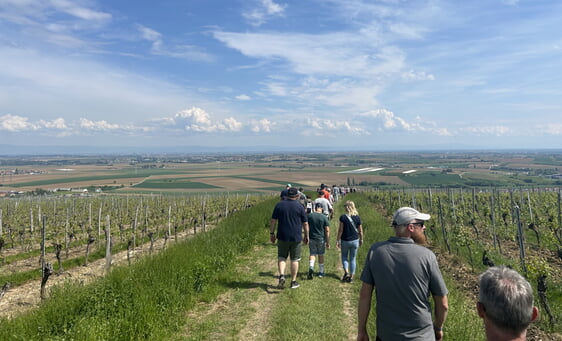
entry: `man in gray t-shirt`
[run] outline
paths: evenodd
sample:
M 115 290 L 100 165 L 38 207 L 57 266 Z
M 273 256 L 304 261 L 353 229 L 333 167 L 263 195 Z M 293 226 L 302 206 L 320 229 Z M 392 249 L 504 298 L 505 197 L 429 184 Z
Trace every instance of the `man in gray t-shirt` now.
M 443 336 L 442 328 L 446 318 L 448 308 L 447 289 L 443 279 L 434 253 L 421 245 L 425 242 L 424 222 L 430 219 L 430 215 L 421 213 L 412 208 L 404 207 L 395 212 L 392 224 L 396 234 L 386 241 L 373 244 L 369 251 L 361 277 L 362 283 L 360 294 L 358 313 L 358 340 L 368 340 L 366 324 L 368 319 L 373 291 L 376 291 L 376 319 L 377 340 L 385 341 L 394 340 L 441 340 Z M 435 321 L 433 321 L 429 299 L 430 294 L 433 298 L 435 307 Z

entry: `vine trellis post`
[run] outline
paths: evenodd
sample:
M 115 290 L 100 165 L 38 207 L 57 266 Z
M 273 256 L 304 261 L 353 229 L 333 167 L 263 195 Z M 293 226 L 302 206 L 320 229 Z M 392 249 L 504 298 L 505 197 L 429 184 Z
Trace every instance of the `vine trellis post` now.
M 105 259 L 106 257 L 105 269 L 108 274 L 110 272 L 112 259 L 111 252 L 111 226 L 110 215 L 106 215 L 107 226 L 105 230 L 106 242 L 106 254 Z
M 527 274 L 527 270 L 525 262 L 525 255 L 524 242 L 523 227 L 520 218 L 520 207 L 516 205 L 514 207 L 517 225 L 517 233 L 519 249 L 520 259 L 521 266 L 524 273 Z
M 439 218 L 442 231 L 443 237 L 449 253 L 451 253 L 451 250 L 449 242 L 444 220 L 443 215 L 443 211 L 441 202 L 441 198 L 439 196 L 438 200 Z

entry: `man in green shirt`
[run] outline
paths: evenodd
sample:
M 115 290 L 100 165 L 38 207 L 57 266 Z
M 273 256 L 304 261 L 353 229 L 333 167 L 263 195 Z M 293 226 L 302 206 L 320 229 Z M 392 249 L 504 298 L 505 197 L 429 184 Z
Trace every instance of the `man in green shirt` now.
M 313 279 L 316 256 L 318 256 L 319 269 L 318 276 L 320 278 L 324 276 L 324 257 L 325 249 L 330 247 L 329 242 L 330 231 L 329 226 L 329 218 L 323 213 L 323 204 L 316 203 L 314 207 L 314 211 L 308 215 L 309 229 L 309 251 L 310 249 L 308 279 Z

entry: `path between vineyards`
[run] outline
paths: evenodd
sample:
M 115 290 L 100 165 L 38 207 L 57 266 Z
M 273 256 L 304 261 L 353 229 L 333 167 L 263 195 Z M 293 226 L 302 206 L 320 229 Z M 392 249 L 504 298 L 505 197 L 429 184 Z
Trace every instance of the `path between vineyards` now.
M 297 339 L 306 340 L 314 339 L 355 340 L 358 290 L 360 285 L 360 280 L 350 284 L 340 282 L 341 270 L 339 251 L 333 248 L 326 252 L 326 277 L 306 280 L 308 265 L 308 246 L 304 248 L 298 276 L 300 287 L 296 289 L 289 289 L 289 272 L 287 267 L 287 283 L 285 289 L 277 289 L 277 247 L 269 242 L 259 245 L 248 255 L 239 260 L 232 277 L 225 284 L 228 289 L 213 302 L 201 303 L 192 311 L 186 314 L 187 323 L 183 331 L 173 336 L 171 340 L 277 340 Z

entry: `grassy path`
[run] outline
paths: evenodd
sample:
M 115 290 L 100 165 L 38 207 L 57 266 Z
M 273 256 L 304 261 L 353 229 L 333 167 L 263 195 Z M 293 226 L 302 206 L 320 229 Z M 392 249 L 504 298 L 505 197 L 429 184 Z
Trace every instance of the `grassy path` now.
M 259 245 L 248 255 L 240 259 L 235 271 L 225 274 L 222 284 L 229 289 L 212 302 L 202 303 L 193 311 L 187 314 L 186 328 L 180 334 L 172 336 L 171 340 L 288 340 L 309 340 L 313 339 L 336 340 L 355 340 L 357 301 L 360 280 L 350 284 L 339 281 L 342 274 L 339 250 L 335 248 L 335 236 L 331 241 L 331 247 L 326 254 L 326 274 L 324 278 L 305 279 L 308 268 L 308 247 L 304 248 L 300 266 L 298 280 L 301 286 L 297 289 L 277 289 L 277 276 L 276 245 L 269 243 L 268 230 L 263 230 L 263 243 Z M 332 234 L 334 237 L 337 231 L 337 219 L 333 219 Z

